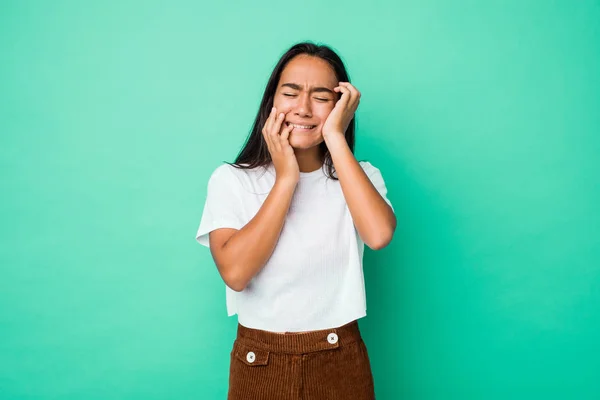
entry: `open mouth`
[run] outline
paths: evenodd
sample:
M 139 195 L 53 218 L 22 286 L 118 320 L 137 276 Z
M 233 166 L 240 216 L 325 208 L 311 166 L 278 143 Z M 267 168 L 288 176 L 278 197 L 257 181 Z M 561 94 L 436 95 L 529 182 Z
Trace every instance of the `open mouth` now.
M 294 124 L 287 122 L 286 121 L 286 125 L 290 126 L 290 125 L 294 127 L 294 131 L 298 130 L 305 131 L 309 131 L 314 129 L 318 125 L 306 125 Z

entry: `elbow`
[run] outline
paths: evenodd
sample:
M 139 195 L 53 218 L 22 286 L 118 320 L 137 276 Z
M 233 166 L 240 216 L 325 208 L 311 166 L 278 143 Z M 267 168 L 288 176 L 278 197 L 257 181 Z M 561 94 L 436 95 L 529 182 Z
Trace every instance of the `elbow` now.
M 244 290 L 248 282 L 242 277 L 238 274 L 234 272 L 230 272 L 224 273 L 222 275 L 223 280 L 228 287 L 236 292 L 240 292 Z
M 369 241 L 365 241 L 365 243 L 370 249 L 375 250 L 379 250 L 387 247 L 392 240 L 397 226 L 397 221 L 395 215 L 392 211 L 391 207 L 388 206 L 388 210 L 390 210 L 391 216 L 385 224 L 381 225 L 379 229 L 370 236 Z
M 380 250 L 386 247 L 389 243 L 389 241 L 379 241 L 381 242 L 376 242 L 371 244 L 367 244 L 368 247 L 373 250 Z
M 245 286 L 237 284 L 234 283 L 230 284 L 226 282 L 226 285 L 231 289 L 236 292 L 242 292 L 245 288 Z
M 372 240 L 365 244 L 371 249 L 374 250 L 380 250 L 388 246 L 391 241 L 392 241 L 393 235 L 393 230 L 388 233 L 379 235 L 376 239 Z

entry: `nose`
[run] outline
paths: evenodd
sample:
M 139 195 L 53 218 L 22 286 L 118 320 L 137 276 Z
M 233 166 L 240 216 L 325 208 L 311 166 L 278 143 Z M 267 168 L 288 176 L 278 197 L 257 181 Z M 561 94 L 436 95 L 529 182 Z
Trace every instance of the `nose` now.
M 298 96 L 298 101 L 295 108 L 294 113 L 296 116 L 308 118 L 312 118 L 312 112 L 310 102 L 310 97 L 307 93 L 303 93 Z

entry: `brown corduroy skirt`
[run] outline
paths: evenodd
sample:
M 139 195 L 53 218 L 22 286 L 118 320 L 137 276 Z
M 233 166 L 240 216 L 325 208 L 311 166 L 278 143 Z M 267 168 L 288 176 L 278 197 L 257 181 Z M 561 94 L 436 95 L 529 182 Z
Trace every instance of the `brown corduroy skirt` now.
M 310 332 L 280 334 L 266 331 L 248 328 L 238 324 L 237 336 L 231 353 L 228 400 L 371 400 L 375 398 L 373 380 L 369 357 L 356 320 L 340 327 Z

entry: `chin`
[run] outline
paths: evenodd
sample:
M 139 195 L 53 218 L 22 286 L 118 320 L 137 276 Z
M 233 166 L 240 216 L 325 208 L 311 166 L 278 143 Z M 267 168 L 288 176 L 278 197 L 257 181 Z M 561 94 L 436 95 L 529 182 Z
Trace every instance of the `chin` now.
M 289 142 L 291 147 L 298 149 L 308 149 L 316 146 L 320 144 L 323 140 L 321 135 L 314 138 L 309 136 L 303 137 L 294 136 L 293 132 L 289 138 Z

